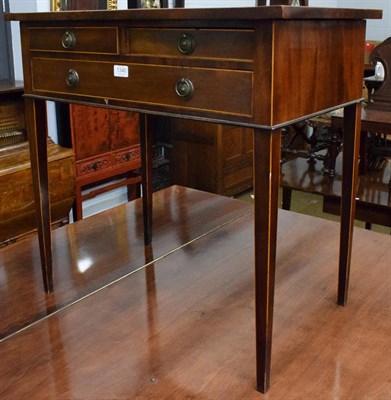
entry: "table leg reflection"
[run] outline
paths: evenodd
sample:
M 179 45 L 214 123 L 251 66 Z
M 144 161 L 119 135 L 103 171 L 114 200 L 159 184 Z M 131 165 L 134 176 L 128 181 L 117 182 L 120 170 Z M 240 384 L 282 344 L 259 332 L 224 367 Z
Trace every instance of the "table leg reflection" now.
M 144 232 L 144 241 L 146 245 L 151 244 L 152 240 L 152 196 L 153 192 L 152 181 L 152 159 L 153 155 L 152 148 L 152 138 L 154 127 L 154 123 L 153 119 L 145 114 L 140 115 L 140 138 L 141 150 L 142 172 L 142 192 L 143 210 Z

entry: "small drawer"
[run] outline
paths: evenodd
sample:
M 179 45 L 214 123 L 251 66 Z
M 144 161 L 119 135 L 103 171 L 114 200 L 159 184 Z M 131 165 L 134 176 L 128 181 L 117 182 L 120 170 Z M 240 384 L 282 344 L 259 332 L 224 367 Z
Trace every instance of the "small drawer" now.
M 141 166 L 141 153 L 140 146 L 136 146 L 136 147 L 116 152 L 114 155 L 113 159 L 114 159 L 113 163 L 114 165 L 118 165 L 126 163 L 134 163 L 134 168 L 137 168 Z
M 95 173 L 111 167 L 112 163 L 112 161 L 110 155 L 105 156 L 107 157 L 101 157 L 80 162 L 77 163 L 77 176 L 83 176 Z
M 214 59 L 252 61 L 254 58 L 254 30 L 206 29 L 167 29 L 129 28 L 127 31 L 127 51 L 129 55 L 150 55 L 162 57 L 188 57 Z
M 114 27 L 82 27 L 61 27 L 63 28 L 54 27 L 52 28 L 29 28 L 30 50 L 34 51 L 57 52 L 61 52 L 65 51 L 69 52 L 80 53 L 118 54 L 118 29 Z
M 122 100 L 127 101 L 136 108 L 140 105 L 154 109 L 158 107 L 174 112 L 181 110 L 201 110 L 209 112 L 251 117 L 253 113 L 252 93 L 253 87 L 253 72 L 237 70 L 205 68 L 197 68 L 157 65 L 151 64 L 128 64 L 124 63 L 119 66 L 111 62 L 98 62 L 77 60 L 32 58 L 33 94 L 68 94 L 81 97 L 94 97 L 104 99 L 108 102 L 112 100 Z M 116 75 L 119 68 L 121 74 Z

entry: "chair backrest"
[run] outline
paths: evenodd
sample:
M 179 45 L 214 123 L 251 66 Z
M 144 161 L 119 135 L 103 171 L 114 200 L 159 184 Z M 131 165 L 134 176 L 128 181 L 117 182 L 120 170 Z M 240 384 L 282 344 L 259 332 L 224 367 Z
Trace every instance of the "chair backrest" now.
M 372 52 L 370 56 L 370 60 L 372 64 L 376 64 L 376 62 L 381 62 L 384 68 L 384 79 L 382 84 L 371 97 L 372 103 L 368 106 L 372 109 L 378 109 L 382 110 L 391 111 L 391 79 L 390 75 L 391 71 L 391 37 L 390 37 L 384 41 L 377 46 Z

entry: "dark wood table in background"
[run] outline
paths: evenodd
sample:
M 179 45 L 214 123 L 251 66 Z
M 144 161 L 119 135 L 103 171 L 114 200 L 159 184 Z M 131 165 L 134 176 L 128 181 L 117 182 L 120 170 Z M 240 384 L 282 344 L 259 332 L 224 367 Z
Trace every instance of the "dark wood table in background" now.
M 360 170 L 360 174 L 364 174 L 368 171 L 367 152 L 367 133 L 374 133 L 387 135 L 391 135 L 391 108 L 388 110 L 376 109 L 376 104 L 371 104 L 361 110 L 361 149 Z M 343 129 L 344 121 L 343 113 L 338 113 L 332 114 L 332 129 Z
M 35 182 L 40 244 L 45 291 L 53 291 L 50 224 L 46 152 L 46 100 L 61 101 L 126 109 L 146 113 L 189 118 L 254 128 L 255 254 L 257 383 L 258 391 L 267 392 L 270 383 L 278 198 L 280 163 L 281 127 L 345 106 L 344 169 L 339 270 L 338 304 L 346 304 L 350 261 L 356 183 L 365 35 L 365 18 L 381 18 L 382 11 L 279 6 L 225 9 L 174 9 L 8 14 L 7 20 L 21 20 L 21 31 L 27 115 Z M 145 242 L 152 241 L 151 127 L 144 123 L 141 136 L 143 176 Z
M 282 208 L 290 211 L 292 190 L 294 190 L 317 194 L 323 196 L 323 212 L 339 215 L 339 207 L 341 195 L 342 157 L 338 157 L 336 161 L 336 172 L 334 177 L 325 175 L 322 169 L 322 163 L 311 164 L 305 158 L 298 158 L 290 160 L 283 164 L 281 178 L 281 185 L 283 192 Z M 389 184 L 391 177 L 391 161 L 386 161 L 384 166 L 380 171 L 372 170 L 361 176 L 360 174 L 358 188 L 356 194 L 356 206 L 355 219 L 365 222 L 369 228 L 371 223 L 391 227 L 391 188 L 389 188 Z

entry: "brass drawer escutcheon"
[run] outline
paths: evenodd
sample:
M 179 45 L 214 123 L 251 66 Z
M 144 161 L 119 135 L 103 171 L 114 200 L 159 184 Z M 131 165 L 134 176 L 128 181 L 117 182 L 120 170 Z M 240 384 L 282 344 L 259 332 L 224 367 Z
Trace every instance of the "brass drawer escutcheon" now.
M 65 78 L 67 85 L 71 87 L 75 87 L 78 85 L 79 81 L 79 75 L 76 70 L 72 69 L 70 69 L 67 73 Z
M 182 78 L 176 83 L 175 88 L 176 94 L 183 99 L 190 99 L 194 94 L 194 86 L 191 80 L 190 80 L 186 78 Z
M 192 35 L 187 33 L 183 33 L 179 38 L 177 43 L 178 49 L 182 54 L 188 55 L 192 54 L 196 46 L 196 43 Z
M 76 45 L 76 37 L 74 33 L 70 31 L 65 31 L 62 37 L 61 43 L 63 48 L 66 49 L 71 49 L 75 47 Z

